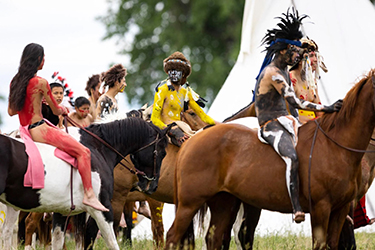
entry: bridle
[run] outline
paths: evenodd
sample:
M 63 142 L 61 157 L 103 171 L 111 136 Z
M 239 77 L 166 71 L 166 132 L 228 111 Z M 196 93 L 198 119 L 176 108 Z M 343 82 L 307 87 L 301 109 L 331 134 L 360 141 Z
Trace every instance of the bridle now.
M 120 161 L 119 163 L 124 167 L 131 173 L 137 175 L 139 175 L 146 179 L 146 180 L 151 181 L 156 179 L 156 171 L 157 165 L 156 167 L 157 150 L 157 146 L 159 142 L 164 138 L 162 137 L 159 138 L 159 133 L 157 133 L 156 139 L 151 142 L 148 144 L 136 150 L 132 153 L 129 153 L 132 155 L 143 150 L 144 149 L 154 144 L 155 144 L 155 148 L 153 152 L 154 156 L 153 177 L 148 177 L 143 171 L 139 170 L 134 166 L 134 170 L 130 168 Z M 124 160 L 129 163 L 125 157 L 117 150 L 101 138 L 95 134 L 90 131 L 89 131 L 77 123 L 69 117 L 65 116 L 66 120 L 70 122 L 70 123 L 86 132 L 106 146 L 114 152 Z
M 144 172 L 139 170 L 134 166 L 135 171 L 124 164 L 120 161 L 119 163 L 123 166 L 133 174 L 142 176 L 144 178 L 148 181 L 152 181 L 155 180 L 157 175 L 156 170 L 156 159 L 158 154 L 157 150 L 157 146 L 159 142 L 164 138 L 162 137 L 159 138 L 159 134 L 158 132 L 155 140 L 154 140 L 150 143 L 134 151 L 131 155 L 133 155 L 154 144 L 155 144 L 154 153 L 153 151 L 154 156 L 153 177 L 149 178 Z M 68 116 L 64 116 L 64 123 L 66 130 L 67 134 L 68 132 L 67 125 L 67 121 L 68 121 L 75 126 L 81 129 L 99 141 L 113 151 L 119 156 L 127 162 L 129 163 L 123 155 L 117 150 L 101 138 L 90 131 L 89 131 L 76 122 Z M 71 167 L 71 177 L 70 188 L 71 204 L 70 211 L 65 222 L 64 231 L 66 230 L 68 222 L 68 220 L 70 216 L 72 211 L 75 210 L 75 206 L 73 200 L 73 167 Z
M 316 127 L 312 141 L 312 143 L 309 157 L 308 174 L 308 184 L 309 200 L 309 204 L 310 214 L 312 210 L 311 188 L 311 164 L 313 151 L 315 144 L 316 139 L 318 130 L 319 130 L 330 140 L 338 146 L 345 149 L 349 151 L 361 153 L 375 153 L 375 150 L 363 150 L 347 147 L 339 143 L 329 136 L 321 127 L 317 119 L 314 119 L 315 124 L 316 122 Z M 374 109 L 375 107 L 375 89 L 373 85 L 373 95 L 374 93 L 373 103 Z M 375 139 L 371 137 L 370 140 L 370 144 L 374 146 L 375 146 L 375 145 L 371 143 L 371 141 L 375 141 Z M 372 76 L 372 81 L 374 85 L 375 80 L 374 76 Z
M 151 181 L 156 180 L 157 176 L 157 162 L 158 150 L 157 152 L 158 143 L 162 140 L 162 136 L 160 139 L 159 137 L 159 133 L 157 133 L 155 140 L 133 152 L 130 157 L 134 159 L 134 154 L 139 152 L 155 144 L 153 154 L 153 175 L 151 178 L 149 177 L 144 173 L 143 173 L 142 177 L 146 179 L 147 181 Z

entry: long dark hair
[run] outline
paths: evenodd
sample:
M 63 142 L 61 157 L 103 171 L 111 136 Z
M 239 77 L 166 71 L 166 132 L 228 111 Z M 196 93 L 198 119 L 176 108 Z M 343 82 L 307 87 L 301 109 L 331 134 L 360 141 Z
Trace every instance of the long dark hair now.
M 34 43 L 30 43 L 24 48 L 21 59 L 19 68 L 17 74 L 13 78 L 11 82 L 9 97 L 9 105 L 11 109 L 18 111 L 22 110 L 25 101 L 26 95 L 26 91 L 29 81 L 36 73 L 43 59 L 44 55 L 44 50 L 42 46 Z

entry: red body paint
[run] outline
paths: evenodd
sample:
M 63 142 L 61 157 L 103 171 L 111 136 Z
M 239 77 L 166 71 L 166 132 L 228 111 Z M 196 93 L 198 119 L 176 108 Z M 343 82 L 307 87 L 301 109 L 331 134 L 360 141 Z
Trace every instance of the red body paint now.
M 45 143 L 52 145 L 62 150 L 77 159 L 78 166 L 78 170 L 81 176 L 84 188 L 86 189 L 92 188 L 91 177 L 91 156 L 90 150 L 77 141 L 70 135 L 57 128 L 52 127 L 48 127 L 48 128 L 43 135 L 43 139 L 45 140 Z
M 43 124 L 39 127 L 33 129 L 39 129 L 42 134 L 42 141 L 38 140 L 38 141 L 52 145 L 62 150 L 77 159 L 78 165 L 78 169 L 82 179 L 83 185 L 86 190 L 92 188 L 91 179 L 91 155 L 90 150 L 77 141 L 71 136 L 60 129 Z M 20 122 L 22 126 L 30 125 L 37 115 L 42 120 L 41 106 L 42 102 L 36 103 L 37 102 L 36 98 L 44 99 L 39 95 L 43 95 L 43 87 L 39 83 L 40 77 L 37 76 L 30 79 L 26 92 L 25 102 L 22 110 L 18 112 Z M 46 80 L 47 94 L 51 99 L 56 108 L 59 106 L 53 97 L 47 81 Z

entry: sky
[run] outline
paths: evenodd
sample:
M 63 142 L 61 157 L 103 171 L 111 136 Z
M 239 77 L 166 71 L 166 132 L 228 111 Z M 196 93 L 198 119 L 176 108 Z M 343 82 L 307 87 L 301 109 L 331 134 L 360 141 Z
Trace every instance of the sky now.
M 0 100 L 0 112 L 4 123 L 0 126 L 1 132 L 9 132 L 19 127 L 18 116 L 10 117 L 7 113 L 7 103 L 10 81 L 17 72 L 23 49 L 29 43 L 38 43 L 44 47 L 45 57 L 45 64 L 43 69 L 37 73 L 51 83 L 53 72 L 58 71 L 60 76 L 64 77 L 70 88 L 74 93 L 74 98 L 81 96 L 88 96 L 84 89 L 87 81 L 90 76 L 107 70 L 112 63 L 121 63 L 125 65 L 129 62 L 126 56 L 116 54 L 119 49 L 114 40 L 102 40 L 105 35 L 105 26 L 95 18 L 106 14 L 109 5 L 106 0 L 66 0 L 62 1 L 48 0 L 0 0 L 0 93 L 6 100 Z M 129 110 L 125 95 L 118 95 L 120 110 Z

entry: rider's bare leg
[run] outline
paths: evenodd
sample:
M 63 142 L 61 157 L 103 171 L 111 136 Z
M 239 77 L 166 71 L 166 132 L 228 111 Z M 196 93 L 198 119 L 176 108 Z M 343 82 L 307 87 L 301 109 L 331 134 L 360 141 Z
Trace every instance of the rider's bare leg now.
M 84 193 L 83 204 L 90 206 L 100 211 L 108 211 L 110 210 L 103 206 L 97 198 L 93 190 L 91 180 L 91 155 L 90 150 L 74 139 L 73 137 L 59 129 L 54 128 L 46 124 L 43 124 L 39 126 L 30 130 L 29 131 L 34 141 L 39 142 L 46 143 L 56 147 L 62 150 L 72 156 L 76 158 L 78 163 L 78 170 L 81 176 L 84 188 Z
M 292 135 L 277 121 L 272 121 L 265 126 L 261 128 L 262 137 L 271 145 L 274 147 L 275 151 L 279 154 L 286 164 L 286 179 L 289 196 L 292 204 L 295 222 L 299 223 L 305 220 L 305 215 L 300 205 L 299 200 L 299 183 L 298 170 L 299 164 L 297 154 L 296 152 Z

